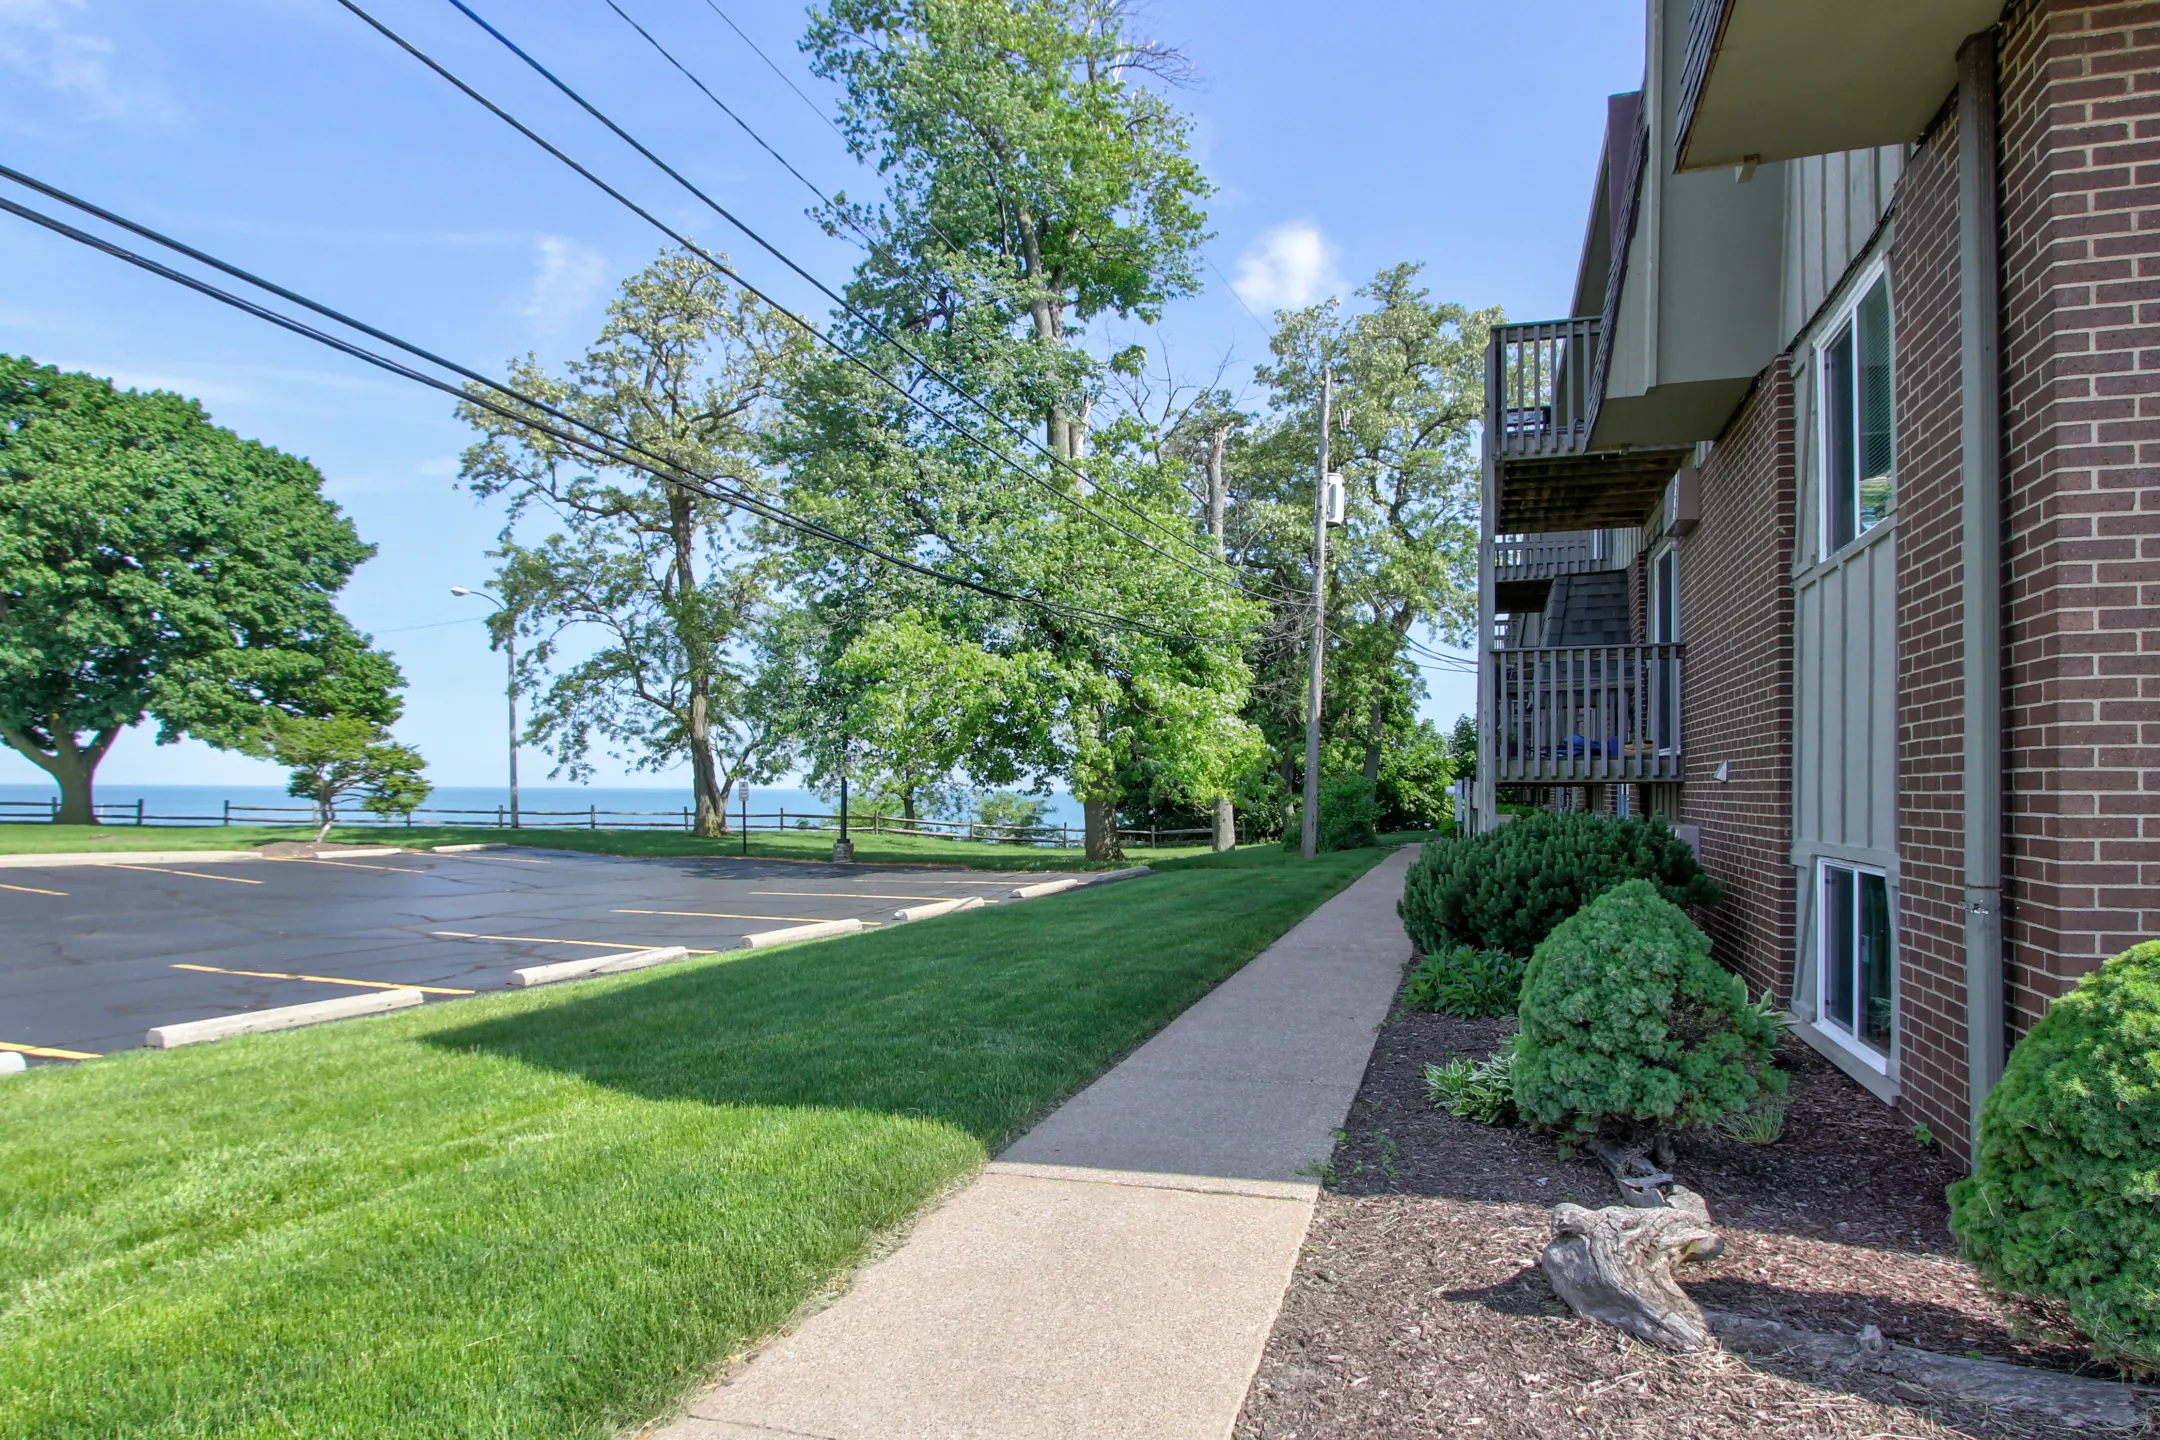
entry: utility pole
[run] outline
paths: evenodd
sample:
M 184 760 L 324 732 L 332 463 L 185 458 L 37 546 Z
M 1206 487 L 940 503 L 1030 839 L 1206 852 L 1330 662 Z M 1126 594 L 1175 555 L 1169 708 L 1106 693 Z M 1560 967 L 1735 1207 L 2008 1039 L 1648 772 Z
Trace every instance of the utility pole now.
M 1326 623 L 1327 525 L 1329 514 L 1329 452 L 1332 417 L 1332 371 L 1323 368 L 1314 511 L 1314 557 L 1311 647 L 1307 705 L 1306 750 L 1302 820 L 1301 855 L 1308 860 L 1316 857 L 1321 740 L 1320 731 L 1324 674 Z
M 509 614 L 509 622 L 505 627 L 504 636 L 508 664 L 507 695 L 509 742 L 508 749 L 509 817 L 511 829 L 519 828 L 518 735 L 516 699 L 515 615 L 507 604 L 489 592 L 462 586 L 451 586 L 450 593 L 457 598 L 476 596 L 486 600 L 498 610 Z
M 1219 424 L 1212 430 L 1208 464 L 1208 527 L 1215 553 L 1219 559 L 1225 556 L 1225 518 L 1226 484 L 1224 465 L 1225 442 L 1230 429 L 1229 424 Z M 1232 799 L 1225 794 L 1214 800 L 1212 849 L 1217 852 L 1226 852 L 1236 847 L 1235 814 Z

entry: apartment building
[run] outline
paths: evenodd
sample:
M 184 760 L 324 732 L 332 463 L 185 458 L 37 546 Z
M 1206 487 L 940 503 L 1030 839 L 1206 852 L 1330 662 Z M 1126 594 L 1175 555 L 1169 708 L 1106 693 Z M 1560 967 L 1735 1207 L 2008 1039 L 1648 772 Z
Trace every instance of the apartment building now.
M 1489 350 L 1480 600 L 1480 760 L 1474 824 L 1495 824 L 1500 801 L 1661 813 L 1687 830 L 1728 897 L 1705 917 L 1718 958 L 1790 1007 L 1799 1033 L 1883 1102 L 1901 1106 L 1960 1156 L 2008 1048 L 2081 973 L 2160 928 L 2160 6 L 2048 0 L 1648 0 L 1644 89 L 1612 98 L 1569 319 L 1499 328 Z

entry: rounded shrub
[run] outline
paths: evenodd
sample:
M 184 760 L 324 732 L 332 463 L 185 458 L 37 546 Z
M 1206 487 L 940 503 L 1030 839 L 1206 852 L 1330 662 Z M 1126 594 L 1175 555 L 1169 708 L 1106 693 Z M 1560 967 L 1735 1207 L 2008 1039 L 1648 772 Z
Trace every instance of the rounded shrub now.
M 1532 954 L 1523 983 L 1513 1081 L 1516 1105 L 1527 1119 L 1559 1130 L 1566 1145 L 1597 1138 L 1636 1147 L 1672 1130 L 1713 1124 L 1785 1091 L 1786 1077 L 1771 1064 L 1780 1026 L 1764 1007 L 1751 1003 L 1741 978 L 1713 962 L 1706 937 L 1651 881 L 1636 879 L 1607 890 L 1554 929 Z
M 1992 1284 L 2017 1294 L 2060 1301 L 2100 1356 L 2143 1374 L 2160 1373 L 2160 942 L 2145 942 L 2112 959 L 2058 1000 L 2011 1053 L 2004 1076 L 1982 1107 L 1975 1170 L 1951 1187 L 1952 1226 L 1966 1253 Z
M 1720 887 L 1702 871 L 1690 847 L 1658 817 L 1621 819 L 1585 812 L 1536 812 L 1477 836 L 1428 841 L 1407 875 L 1399 912 L 1412 939 L 1429 955 L 1457 943 L 1527 955 L 1560 923 L 1591 899 L 1624 880 L 1639 878 L 1653 882 L 1665 899 L 1683 907 L 1715 901 Z

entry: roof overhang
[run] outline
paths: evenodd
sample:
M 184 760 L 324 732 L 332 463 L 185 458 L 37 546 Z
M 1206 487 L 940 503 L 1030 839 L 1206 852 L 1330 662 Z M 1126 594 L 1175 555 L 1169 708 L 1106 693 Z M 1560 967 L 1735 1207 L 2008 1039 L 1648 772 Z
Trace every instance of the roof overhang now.
M 1903 143 L 1919 136 L 1956 86 L 1956 54 L 1964 39 L 1997 23 L 2001 0 L 1694 0 L 1680 100 L 1676 171 L 1700 171 Z

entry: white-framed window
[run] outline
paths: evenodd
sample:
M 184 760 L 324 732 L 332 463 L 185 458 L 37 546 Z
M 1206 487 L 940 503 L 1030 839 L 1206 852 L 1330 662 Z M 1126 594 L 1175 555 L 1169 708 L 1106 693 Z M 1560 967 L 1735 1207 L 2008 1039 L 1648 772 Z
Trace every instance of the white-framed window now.
M 1653 645 L 1677 644 L 1680 640 L 1680 564 L 1678 543 L 1667 542 L 1651 554 L 1648 563 L 1648 638 Z M 1669 656 L 1657 655 L 1651 662 L 1651 719 L 1654 743 L 1660 753 L 1670 753 L 1679 747 L 1680 678 L 1679 663 Z
M 1834 315 L 1815 351 L 1817 393 L 1820 556 L 1826 559 L 1888 516 L 1894 493 L 1895 441 L 1891 294 L 1885 267 L 1879 260 L 1859 281 L 1841 312 Z
M 1861 866 L 1826 860 L 1818 863 L 1816 1024 L 1879 1069 L 1887 1066 L 1896 1024 L 1894 930 L 1888 881 L 1884 873 Z

